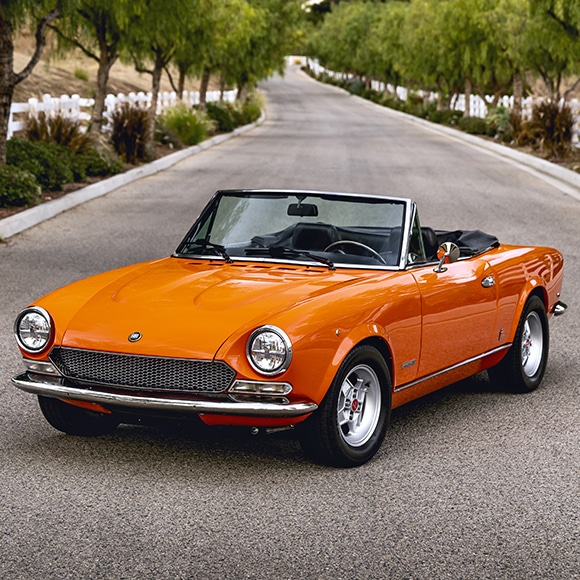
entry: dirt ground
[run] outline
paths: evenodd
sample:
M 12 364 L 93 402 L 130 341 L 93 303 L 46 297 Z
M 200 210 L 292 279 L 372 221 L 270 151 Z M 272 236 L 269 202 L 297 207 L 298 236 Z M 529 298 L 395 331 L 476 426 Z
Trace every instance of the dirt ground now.
M 16 87 L 13 102 L 25 102 L 31 97 L 41 98 L 43 94 L 49 94 L 54 97 L 76 94 L 82 97 L 93 98 L 95 89 L 98 64 L 78 50 L 66 55 L 57 55 L 55 39 L 50 35 L 40 63 L 35 68 L 30 76 Z M 131 64 L 124 64 L 118 61 L 112 67 L 109 81 L 108 92 L 113 94 L 143 91 L 148 92 L 151 87 L 151 75 L 137 72 Z M 15 40 L 14 70 L 18 72 L 26 66 L 34 49 L 34 41 L 28 33 Z M 198 79 L 189 79 L 186 84 L 186 90 L 198 90 L 199 84 Z M 171 91 L 172 87 L 165 73 L 162 78 L 161 91 Z M 89 76 L 87 81 L 79 77 Z

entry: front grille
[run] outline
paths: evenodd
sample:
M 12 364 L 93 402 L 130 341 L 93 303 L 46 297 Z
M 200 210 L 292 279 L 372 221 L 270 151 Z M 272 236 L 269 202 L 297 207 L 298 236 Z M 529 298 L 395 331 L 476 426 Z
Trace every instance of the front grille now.
M 208 361 L 121 354 L 61 347 L 55 347 L 48 356 L 52 362 L 64 376 L 74 381 L 119 387 L 150 390 L 179 391 L 201 393 L 217 393 L 225 391 L 233 380 L 235 373 L 224 361 Z

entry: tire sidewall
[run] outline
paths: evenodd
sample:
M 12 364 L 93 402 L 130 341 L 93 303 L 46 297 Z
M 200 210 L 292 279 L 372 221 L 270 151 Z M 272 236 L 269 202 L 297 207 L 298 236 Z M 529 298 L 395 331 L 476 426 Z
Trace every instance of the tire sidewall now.
M 332 430 L 331 439 L 336 446 L 337 457 L 346 465 L 359 465 L 369 460 L 379 449 L 385 437 L 386 431 L 390 421 L 391 405 L 391 382 L 389 370 L 381 354 L 373 347 L 364 345 L 354 349 L 346 358 L 341 365 L 334 379 L 324 402 L 331 419 L 328 426 Z M 352 369 L 361 364 L 365 364 L 372 368 L 376 374 L 381 385 L 381 400 L 379 418 L 374 431 L 369 440 L 359 447 L 350 446 L 344 439 L 338 425 L 337 412 L 338 402 L 342 384 Z
M 549 329 L 548 320 L 544 304 L 540 298 L 536 296 L 532 296 L 528 301 L 523 311 L 517 331 L 514 343 L 514 367 L 517 363 L 516 387 L 520 390 L 527 391 L 535 390 L 541 383 L 546 369 L 549 351 Z M 537 370 L 531 378 L 524 371 L 521 355 L 522 337 L 526 321 L 532 312 L 537 312 L 541 323 L 543 340 L 542 348 L 541 361 Z

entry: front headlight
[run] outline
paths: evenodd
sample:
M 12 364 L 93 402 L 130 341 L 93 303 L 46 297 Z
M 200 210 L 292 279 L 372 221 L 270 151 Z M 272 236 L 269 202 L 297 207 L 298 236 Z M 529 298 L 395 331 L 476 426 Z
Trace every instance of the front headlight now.
M 18 316 L 16 320 L 14 330 L 16 339 L 21 348 L 30 353 L 37 353 L 43 350 L 47 346 L 50 341 L 52 332 L 52 325 L 51 318 L 47 311 L 39 307 L 30 307 L 22 311 Z
M 255 330 L 250 337 L 247 344 L 247 358 L 253 368 L 259 373 L 265 375 L 274 375 L 279 374 L 288 369 L 292 358 L 292 345 L 287 335 L 279 328 L 273 326 L 265 325 Z

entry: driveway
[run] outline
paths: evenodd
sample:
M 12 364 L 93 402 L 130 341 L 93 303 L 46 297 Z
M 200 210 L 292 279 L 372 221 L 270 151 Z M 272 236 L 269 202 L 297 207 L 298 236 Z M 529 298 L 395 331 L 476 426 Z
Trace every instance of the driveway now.
M 0 577 L 4 579 L 56 578 L 214 578 L 567 579 L 580 578 L 580 517 L 579 316 L 580 271 L 578 241 L 580 202 L 557 186 L 482 149 L 429 130 L 393 112 L 376 108 L 292 70 L 263 84 L 268 101 L 268 120 L 256 129 L 37 226 L 0 244 L 0 469 Z M 567 272 L 562 299 L 570 305 L 567 315 L 551 322 L 551 358 L 541 389 L 525 396 L 500 393 L 481 375 L 395 410 L 385 444 L 371 462 L 357 469 L 337 470 L 308 463 L 290 433 L 256 438 L 244 430 L 195 430 L 186 425 L 124 426 L 111 436 L 92 439 L 64 436 L 44 422 L 34 398 L 12 387 L 10 377 L 22 369 L 11 326 L 18 311 L 35 298 L 69 282 L 108 269 L 171 254 L 213 191 L 222 188 L 282 188 L 351 191 L 410 197 L 418 202 L 422 223 L 439 229 L 481 229 L 497 236 L 501 242 L 555 246 L 564 252 Z

